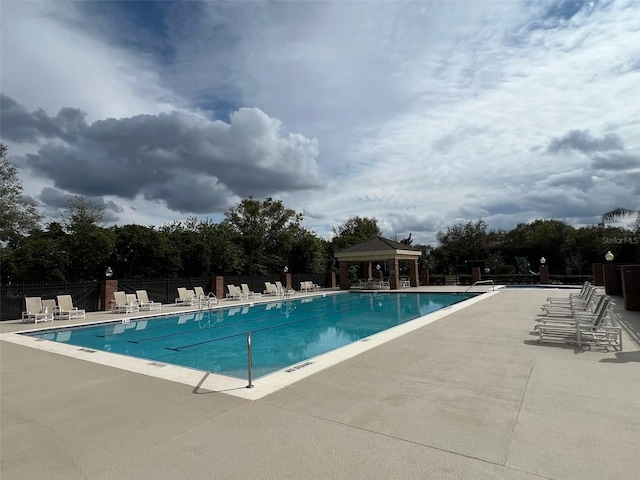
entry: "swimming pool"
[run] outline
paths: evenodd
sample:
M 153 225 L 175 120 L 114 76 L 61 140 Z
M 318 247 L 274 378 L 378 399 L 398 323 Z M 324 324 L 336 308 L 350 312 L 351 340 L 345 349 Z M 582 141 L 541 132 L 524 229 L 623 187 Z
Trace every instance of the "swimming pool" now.
M 247 377 L 247 334 L 250 330 L 253 355 L 253 373 L 256 378 L 277 371 L 377 333 L 463 301 L 478 294 L 426 293 L 377 293 L 343 293 L 257 303 L 175 315 L 136 319 L 127 324 L 120 322 L 24 333 L 30 336 L 94 350 L 99 350 L 240 378 Z

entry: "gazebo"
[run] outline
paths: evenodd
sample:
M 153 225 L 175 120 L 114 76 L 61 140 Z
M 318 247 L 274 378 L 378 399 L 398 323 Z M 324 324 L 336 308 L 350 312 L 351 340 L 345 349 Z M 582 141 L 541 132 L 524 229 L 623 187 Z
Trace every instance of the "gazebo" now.
M 336 253 L 335 258 L 339 261 L 340 283 L 340 289 L 345 290 L 350 289 L 349 264 L 353 262 L 363 263 L 365 272 L 369 278 L 373 277 L 372 263 L 384 261 L 389 262 L 389 289 L 396 289 L 400 287 L 399 268 L 399 262 L 408 262 L 410 274 L 409 284 L 413 287 L 419 286 L 418 267 L 418 259 L 423 254 L 421 250 L 377 235 L 365 241 Z

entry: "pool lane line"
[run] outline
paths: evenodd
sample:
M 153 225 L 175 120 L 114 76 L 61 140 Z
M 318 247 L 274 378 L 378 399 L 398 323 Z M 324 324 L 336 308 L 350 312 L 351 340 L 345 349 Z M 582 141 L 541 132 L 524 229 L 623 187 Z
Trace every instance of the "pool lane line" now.
M 253 323 L 261 321 L 267 321 L 278 317 L 284 315 L 281 310 L 278 310 L 266 315 L 256 318 L 229 323 L 224 323 L 221 325 L 195 329 L 195 328 L 178 332 L 152 337 L 143 338 L 138 340 L 126 340 L 127 342 L 136 344 L 161 339 L 190 334 L 196 332 L 204 331 L 215 328 L 219 329 L 223 328 L 236 326 L 249 323 Z M 314 308 L 297 310 L 301 313 L 313 312 Z M 362 305 L 352 309 L 344 310 L 346 312 L 355 310 L 361 308 L 368 307 L 368 305 Z M 346 305 L 349 302 L 341 302 L 338 306 Z M 330 311 L 327 315 L 336 312 L 334 311 Z M 319 318 L 321 317 L 313 317 L 310 319 Z M 300 321 L 306 321 L 309 319 L 304 319 Z M 262 331 L 262 329 L 252 331 Z
M 225 322 L 223 326 L 230 326 L 253 322 L 259 320 L 273 318 L 282 315 L 281 307 L 271 312 L 270 310 L 268 315 L 264 315 L 257 319 L 255 317 L 253 320 L 249 319 L 231 323 Z M 150 340 L 163 338 L 196 332 L 203 330 L 207 330 L 210 326 L 204 327 L 199 326 L 197 330 L 196 328 L 170 334 L 157 336 L 139 340 L 139 342 Z M 151 330 L 160 330 L 168 328 L 172 328 L 176 326 L 174 322 L 167 323 L 153 327 L 144 329 L 145 333 Z M 153 322 L 161 323 L 167 319 L 182 316 L 173 314 L 154 318 Z M 209 315 L 214 312 L 227 312 L 231 309 L 236 307 L 227 306 L 220 309 L 207 310 L 205 313 Z M 275 302 L 267 302 L 253 305 L 253 307 L 258 307 L 272 303 L 277 303 Z M 305 308 L 302 310 L 311 311 L 315 308 L 311 302 L 308 306 L 310 308 Z M 340 306 L 349 302 L 342 302 L 338 303 L 334 303 L 331 307 Z M 118 334 L 112 334 L 106 335 L 94 335 L 99 338 L 104 338 L 108 336 L 116 335 Z M 298 299 L 293 299 L 280 303 L 290 303 L 298 301 Z M 190 326 L 202 320 L 195 320 L 187 325 Z M 223 315 L 223 319 L 218 321 L 224 321 L 230 317 Z M 128 340 L 133 343 L 137 343 L 136 341 Z M 198 313 L 194 312 L 194 318 Z M 352 299 L 348 301 L 354 301 Z M 296 307 L 297 310 L 300 307 Z M 207 320 L 208 323 L 211 320 Z M 129 332 L 130 335 L 133 332 Z M 91 325 L 88 326 L 90 329 Z M 305 302 L 305 307 L 307 306 Z
M 318 319 L 332 315 L 335 312 L 328 312 L 325 314 L 313 317 L 280 324 L 262 328 L 260 329 L 251 329 L 252 333 L 267 331 L 273 329 L 292 325 Z M 222 340 L 242 336 L 246 336 L 247 332 L 242 332 L 227 337 L 207 340 L 177 347 L 172 348 L 164 347 L 166 349 L 178 352 L 188 348 L 216 342 Z M 362 305 L 345 311 L 347 312 L 357 310 L 370 306 L 368 305 Z M 402 324 L 419 318 L 423 314 L 418 314 L 418 315 L 409 319 L 405 320 Z M 441 310 L 439 309 L 435 311 Z

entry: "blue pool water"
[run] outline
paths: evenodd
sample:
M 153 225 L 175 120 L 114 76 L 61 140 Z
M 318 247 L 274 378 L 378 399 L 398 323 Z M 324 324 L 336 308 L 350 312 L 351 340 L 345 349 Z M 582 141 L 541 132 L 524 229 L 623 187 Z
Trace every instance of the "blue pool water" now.
M 247 332 L 251 331 L 254 377 L 262 376 L 427 314 L 468 299 L 472 294 L 394 293 L 341 293 L 201 311 L 135 320 L 128 324 L 118 322 L 82 327 L 70 327 L 26 334 L 32 336 L 86 348 L 105 351 L 242 378 L 247 378 Z

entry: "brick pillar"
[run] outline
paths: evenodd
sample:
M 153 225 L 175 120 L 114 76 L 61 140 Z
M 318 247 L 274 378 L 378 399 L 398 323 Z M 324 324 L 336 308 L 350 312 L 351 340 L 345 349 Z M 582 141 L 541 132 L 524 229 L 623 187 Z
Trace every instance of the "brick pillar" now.
M 339 264 L 340 287 L 341 290 L 350 290 L 349 269 L 348 271 L 349 266 L 349 262 L 340 261 Z
M 289 273 L 283 273 L 281 282 L 285 288 L 286 289 L 292 289 L 292 275 Z
M 640 265 L 626 265 L 622 267 L 622 288 L 624 300 L 624 309 L 630 311 L 640 311 Z
M 421 285 L 428 286 L 429 284 L 430 279 L 429 278 L 430 273 L 428 269 L 425 269 L 422 273 Z
M 481 280 L 481 271 L 480 267 L 472 267 L 472 283 L 474 283 Z
M 390 289 L 398 289 L 400 285 L 399 278 L 399 269 L 398 260 L 399 259 L 395 258 L 390 261 L 390 278 L 389 276 Z
M 114 292 L 118 291 L 118 280 L 103 280 L 101 284 L 100 293 L 100 303 L 99 308 L 103 311 L 107 311 L 111 310 L 111 306 L 110 302 L 114 299 Z
M 415 287 L 419 286 L 418 265 L 418 260 L 416 259 L 410 262 L 410 286 Z
M 549 270 L 547 265 L 540 265 L 539 270 L 539 283 L 542 284 L 549 284 Z
M 608 295 L 621 295 L 622 293 L 620 282 L 619 283 L 616 268 L 616 264 L 602 264 L 605 292 Z
M 604 286 L 603 267 L 602 269 L 603 264 L 601 263 L 594 263 L 592 264 L 593 276 L 593 285 L 598 286 Z
M 211 280 L 213 294 L 220 299 L 224 299 L 225 297 L 224 281 L 224 277 L 222 276 L 216 276 Z

